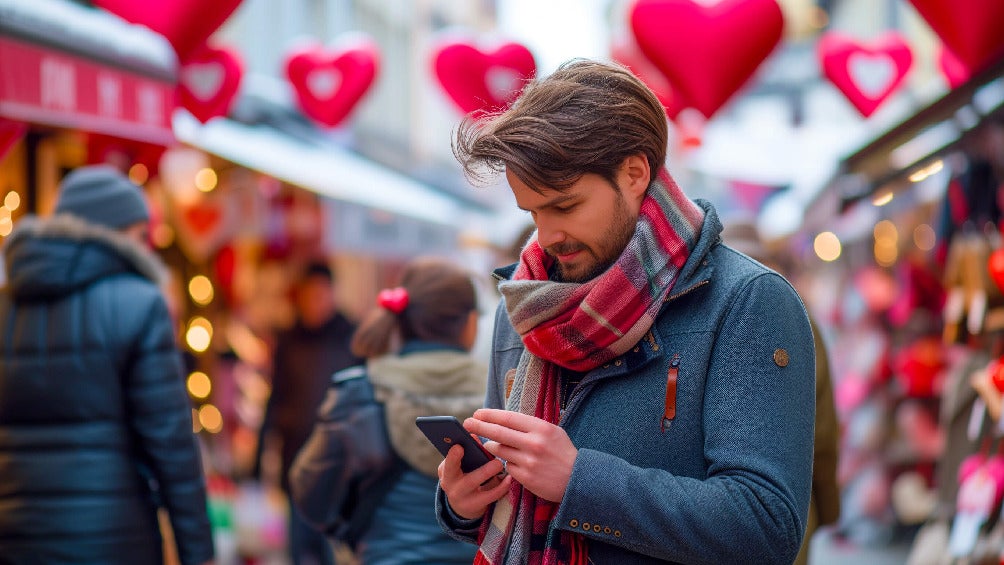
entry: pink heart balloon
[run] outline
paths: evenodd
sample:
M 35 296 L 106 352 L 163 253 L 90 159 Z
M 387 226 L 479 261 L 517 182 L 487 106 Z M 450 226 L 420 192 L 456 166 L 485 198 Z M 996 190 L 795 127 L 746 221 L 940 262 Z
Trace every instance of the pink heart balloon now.
M 1004 34 L 1000 32 L 1004 19 L 1004 3 L 999 0 L 909 0 L 917 11 L 950 50 L 966 68 L 973 72 L 977 72 L 1004 54 Z
M 165 37 L 172 44 L 181 62 L 186 61 L 187 57 L 203 45 L 206 39 L 224 23 L 241 3 L 241 0 L 216 0 L 209 2 L 198 0 L 159 0 L 147 1 L 125 0 L 93 0 L 94 5 L 119 16 L 130 22 L 144 25 Z
M 939 48 L 938 57 L 938 66 L 942 74 L 945 78 L 949 87 L 954 89 L 964 83 L 970 78 L 971 74 L 969 70 L 952 52 L 943 45 Z
M 507 42 L 485 50 L 463 40 L 443 40 L 433 51 L 433 64 L 435 76 L 448 96 L 463 113 L 498 110 L 507 107 L 520 93 L 526 81 L 536 74 L 536 63 L 530 50 L 519 43 Z
M 887 33 L 870 43 L 865 43 L 835 32 L 825 33 L 817 45 L 817 54 L 824 74 L 844 95 L 865 118 L 872 115 L 901 85 L 912 65 L 913 55 L 908 43 L 899 35 L 893 32 Z
M 335 127 L 348 116 L 372 85 L 378 72 L 380 57 L 378 46 L 368 38 L 355 33 L 339 42 L 337 46 L 327 49 L 315 45 L 293 50 L 286 57 L 286 75 L 294 90 L 299 107 L 306 115 L 319 124 L 329 127 Z
M 681 94 L 682 98 L 708 118 L 713 116 L 749 79 L 782 39 L 784 21 L 782 11 L 775 0 L 723 0 L 714 6 L 705 6 L 693 0 L 636 0 L 630 11 L 630 26 L 638 45 L 646 56 Z
M 674 91 L 667 80 L 653 64 L 645 57 L 631 35 L 625 35 L 615 39 L 611 45 L 611 59 L 627 67 L 653 91 L 666 110 L 667 116 L 670 120 L 675 120 L 680 112 L 686 105 L 679 93 Z
M 178 93 L 180 104 L 201 122 L 205 123 L 214 117 L 226 115 L 237 94 L 243 72 L 243 67 L 239 54 L 228 48 L 206 46 L 193 54 L 181 68 L 179 75 Z

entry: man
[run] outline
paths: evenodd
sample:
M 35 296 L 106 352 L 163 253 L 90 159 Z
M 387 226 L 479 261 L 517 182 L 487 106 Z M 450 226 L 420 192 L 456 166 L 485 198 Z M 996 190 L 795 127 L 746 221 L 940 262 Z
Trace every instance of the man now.
M 812 537 L 820 527 L 837 523 L 840 516 L 840 487 L 837 477 L 840 428 L 835 406 L 827 351 L 818 326 L 810 315 L 810 322 L 813 332 L 816 360 L 815 417 L 811 498 L 805 536 L 794 565 L 808 565 Z M 753 218 L 740 215 L 726 221 L 722 234 L 723 242 L 780 273 L 785 272 L 775 253 L 771 252 L 764 243 Z
M 309 263 L 295 284 L 294 293 L 297 321 L 292 328 L 279 334 L 273 357 L 272 391 L 268 401 L 259 439 L 258 458 L 259 466 L 266 439 L 273 432 L 280 443 L 281 466 L 280 486 L 289 497 L 288 472 L 296 455 L 311 433 L 319 406 L 325 395 L 334 373 L 363 361 L 351 353 L 349 345 L 355 326 L 338 311 L 333 273 L 323 261 Z M 329 565 L 334 561 L 331 549 L 323 534 L 311 528 L 290 505 L 289 548 L 292 565 L 312 562 Z
M 485 407 L 464 423 L 467 430 L 487 439 L 486 448 L 499 458 L 466 475 L 459 470 L 460 448 L 452 449 L 439 468 L 438 520 L 456 536 L 480 544 L 476 564 L 561 563 L 792 563 L 802 541 L 809 501 L 814 403 L 814 355 L 811 329 L 802 302 L 784 278 L 720 243 L 721 225 L 711 204 L 687 200 L 664 168 L 668 127 L 662 105 L 648 88 L 623 67 L 578 59 L 563 65 L 550 76 L 529 83 L 513 106 L 500 114 L 463 123 L 455 139 L 455 151 L 470 177 L 479 178 L 484 170 L 504 171 L 518 206 L 530 214 L 538 230 L 514 267 L 497 271 L 503 300 L 498 312 Z M 508 477 L 491 481 L 505 467 Z
M 93 166 L 76 169 L 63 180 L 54 215 L 46 219 L 26 216 L 7 240 L 5 254 L 10 283 L 0 291 L 0 495 L 0 561 L 7 563 L 96 563 L 109 564 L 162 563 L 162 547 L 156 507 L 167 509 L 179 560 L 184 564 L 206 563 L 214 556 L 200 456 L 192 429 L 191 410 L 170 318 L 159 286 L 166 270 L 145 244 L 149 212 L 140 188 L 111 166 Z

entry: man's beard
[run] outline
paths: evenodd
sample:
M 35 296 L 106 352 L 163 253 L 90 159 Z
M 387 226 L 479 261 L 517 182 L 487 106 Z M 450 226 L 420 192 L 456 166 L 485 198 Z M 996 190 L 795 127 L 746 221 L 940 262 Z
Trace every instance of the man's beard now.
M 584 283 L 602 274 L 614 264 L 623 252 L 633 236 L 637 223 L 628 212 L 623 198 L 620 194 L 613 212 L 614 216 L 612 222 L 600 240 L 604 245 L 595 249 L 575 244 L 564 246 L 560 244 L 546 249 L 545 252 L 553 257 L 557 254 L 563 254 L 582 249 L 597 257 L 596 262 L 580 275 L 573 276 L 565 272 L 564 266 L 556 259 L 551 274 L 551 279 L 557 282 L 563 282 Z

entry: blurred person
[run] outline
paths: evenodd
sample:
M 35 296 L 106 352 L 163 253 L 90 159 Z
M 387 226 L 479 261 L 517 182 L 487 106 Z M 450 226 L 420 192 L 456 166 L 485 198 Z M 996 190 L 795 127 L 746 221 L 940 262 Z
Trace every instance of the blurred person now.
M 828 353 L 819 326 L 809 313 L 809 318 L 813 333 L 816 356 L 815 418 L 813 452 L 812 486 L 806 534 L 794 565 L 806 565 L 809 561 L 809 552 L 812 536 L 820 527 L 838 523 L 840 515 L 840 487 L 837 476 L 839 453 L 840 427 L 835 407 Z M 722 234 L 724 243 L 784 275 L 786 270 L 765 245 L 753 218 L 742 216 L 737 216 L 726 220 Z
M 141 188 L 110 166 L 91 166 L 75 169 L 62 181 L 54 215 L 45 219 L 29 216 L 22 219 L 6 243 L 5 257 L 10 280 L 0 295 L 0 486 L 0 564 L 91 563 L 112 564 L 161 563 L 163 549 L 157 509 L 161 505 L 168 513 L 178 559 L 183 564 L 207 563 L 213 558 L 213 541 L 207 512 L 205 483 L 174 330 L 160 285 L 167 270 L 146 244 L 149 213 Z
M 317 410 L 325 394 L 332 374 L 342 369 L 358 364 L 361 360 L 350 352 L 350 341 L 356 326 L 338 310 L 334 273 L 324 261 L 315 261 L 307 264 L 294 285 L 294 304 L 297 316 L 295 324 L 288 330 L 279 333 L 273 355 L 272 386 L 259 435 L 255 475 L 260 477 L 262 456 L 271 436 L 278 439 L 281 465 L 279 485 L 288 498 L 289 490 L 288 472 L 295 456 L 310 434 Z M 289 552 L 292 565 L 311 563 L 334 564 L 334 556 L 324 537 L 304 522 L 290 506 L 288 537 Z
M 357 505 L 374 505 L 369 521 L 346 535 L 363 565 L 470 564 L 477 548 L 449 537 L 438 525 L 434 516 L 437 468 L 443 457 L 414 425 L 417 416 L 452 415 L 461 420 L 470 417 L 483 401 L 487 367 L 469 353 L 476 339 L 478 318 L 475 284 L 469 273 L 443 259 L 419 258 L 407 265 L 399 287 L 381 292 L 378 307 L 370 312 L 352 338 L 352 352 L 367 359 L 365 365 L 336 374 L 313 433 L 294 464 L 290 479 L 297 509 L 321 530 L 333 531 L 332 500 L 342 499 L 331 492 L 350 493 L 343 496 L 357 498 Z
M 504 171 L 518 207 L 528 212 L 537 229 L 515 265 L 496 271 L 503 300 L 498 312 L 485 406 L 463 423 L 467 430 L 486 439 L 485 447 L 498 458 L 465 475 L 460 468 L 461 450 L 454 446 L 439 468 L 438 521 L 456 537 L 480 544 L 476 564 L 567 563 L 792 563 L 804 536 L 810 498 L 815 366 L 812 332 L 803 304 L 790 284 L 776 273 L 720 243 L 721 224 L 711 203 L 688 199 L 665 169 L 668 133 L 665 111 L 653 93 L 625 67 L 578 58 L 563 64 L 549 76 L 530 81 L 510 108 L 496 114 L 468 117 L 456 132 L 454 151 L 472 181 Z M 497 485 L 481 485 L 505 466 L 509 475 Z

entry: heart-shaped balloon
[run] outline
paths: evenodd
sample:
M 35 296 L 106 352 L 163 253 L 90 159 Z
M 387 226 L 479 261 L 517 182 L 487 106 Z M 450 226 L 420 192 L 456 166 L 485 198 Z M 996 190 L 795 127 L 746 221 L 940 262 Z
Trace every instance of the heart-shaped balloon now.
M 536 63 L 530 50 L 519 43 L 505 42 L 493 47 L 481 48 L 463 39 L 441 39 L 433 50 L 433 69 L 438 82 L 455 105 L 464 113 L 504 109 L 518 96 L 527 80 L 533 77 L 536 72 Z
M 1004 53 L 1004 36 L 1001 32 L 1001 26 L 1004 21 L 1004 3 L 999 0 L 909 0 L 915 9 L 963 65 L 972 72 L 978 72 Z
M 156 0 L 150 1 L 122 0 L 92 0 L 94 5 L 119 16 L 132 23 L 141 24 L 162 35 L 170 42 L 178 56 L 180 61 L 185 62 L 190 55 L 204 44 L 207 38 L 225 22 L 241 3 L 241 0 L 216 0 L 209 2 L 198 0 Z
M 943 45 L 939 48 L 937 59 L 939 69 L 945 78 L 949 88 L 956 88 L 964 83 L 971 77 L 971 73 L 967 67 L 952 52 Z
M 827 32 L 817 44 L 817 54 L 824 74 L 844 95 L 865 118 L 872 115 L 902 84 L 913 62 L 913 54 L 907 42 L 897 33 L 889 32 L 871 42 L 865 43 L 836 32 Z
M 323 126 L 334 127 L 343 121 L 351 112 L 373 84 L 378 72 L 380 56 L 377 44 L 359 32 L 340 38 L 337 44 L 329 49 L 314 45 L 294 49 L 287 54 L 285 67 L 287 77 L 294 89 L 298 105 L 305 115 Z
M 212 47 L 207 45 L 192 55 L 181 68 L 179 74 L 178 95 L 181 105 L 203 124 L 214 117 L 226 115 L 237 94 L 243 72 L 243 67 L 240 57 L 234 50 L 223 47 Z
M 691 0 L 637 0 L 630 10 L 630 27 L 638 45 L 646 56 L 665 76 L 686 102 L 710 119 L 749 79 L 782 40 L 784 21 L 781 9 L 775 0 L 725 0 L 710 6 Z
M 643 54 L 630 34 L 625 34 L 614 39 L 611 45 L 611 59 L 627 67 L 653 91 L 666 110 L 667 117 L 675 121 L 681 110 L 687 106 L 679 92 L 674 91 L 666 78 Z

